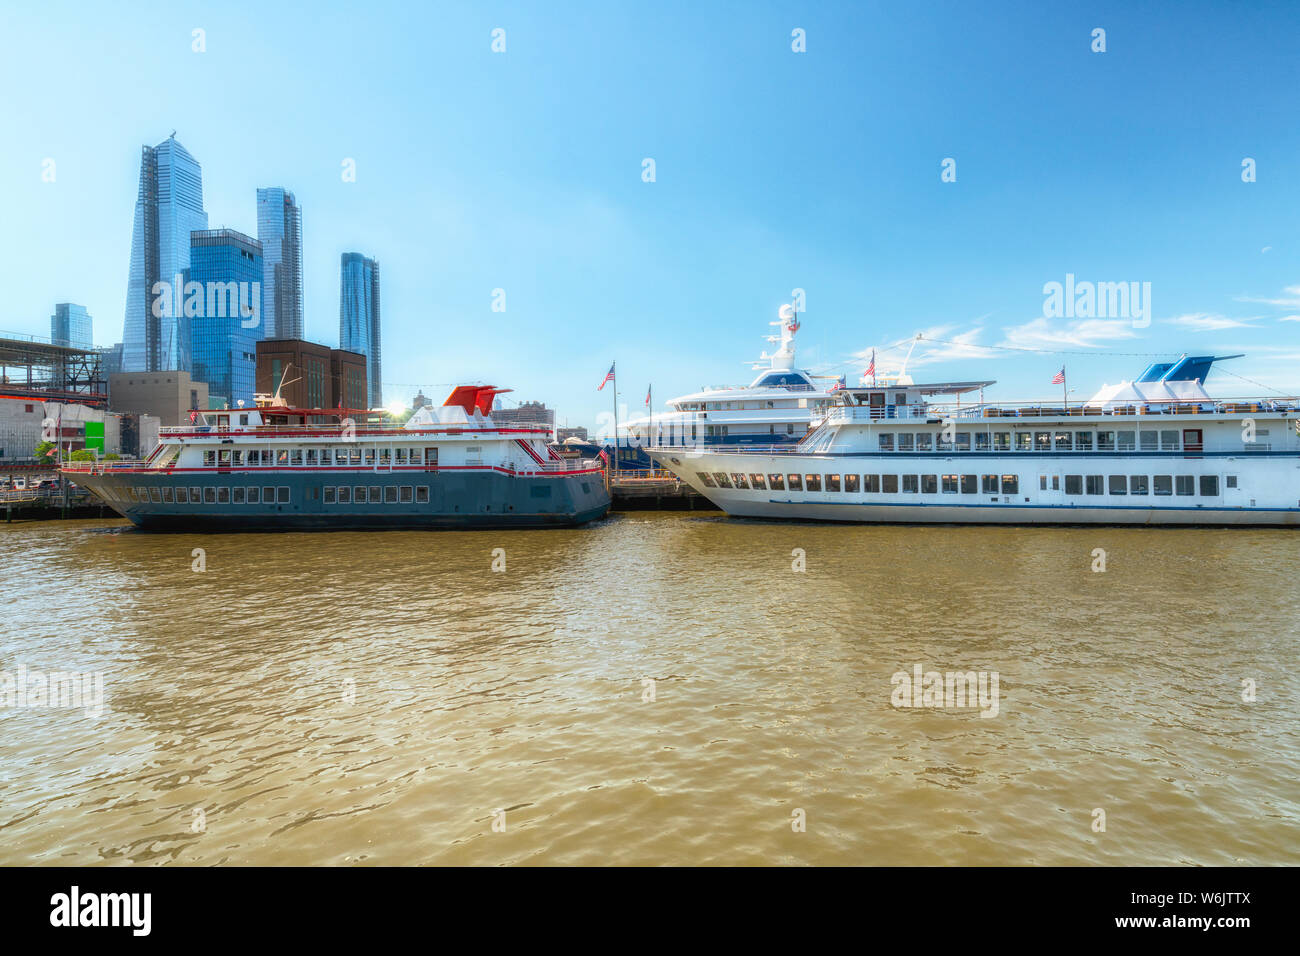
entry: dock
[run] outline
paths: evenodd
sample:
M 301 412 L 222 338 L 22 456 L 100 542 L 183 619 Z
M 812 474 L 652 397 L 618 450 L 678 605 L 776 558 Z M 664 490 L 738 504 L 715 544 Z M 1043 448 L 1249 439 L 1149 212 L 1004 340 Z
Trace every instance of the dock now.
M 659 469 L 611 471 L 607 473 L 607 480 L 612 500 L 612 511 L 647 510 L 719 510 L 713 503 L 668 471 Z

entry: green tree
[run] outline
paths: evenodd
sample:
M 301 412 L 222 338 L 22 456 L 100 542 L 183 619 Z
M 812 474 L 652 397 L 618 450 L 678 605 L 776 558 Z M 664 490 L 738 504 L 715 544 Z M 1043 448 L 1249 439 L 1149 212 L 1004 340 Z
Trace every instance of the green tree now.
M 89 449 L 80 449 L 71 453 L 68 460 L 76 462 L 92 462 L 96 460 L 93 450 Z
M 52 464 L 58 447 L 54 443 L 47 441 L 42 441 L 36 447 L 33 454 L 40 464 Z

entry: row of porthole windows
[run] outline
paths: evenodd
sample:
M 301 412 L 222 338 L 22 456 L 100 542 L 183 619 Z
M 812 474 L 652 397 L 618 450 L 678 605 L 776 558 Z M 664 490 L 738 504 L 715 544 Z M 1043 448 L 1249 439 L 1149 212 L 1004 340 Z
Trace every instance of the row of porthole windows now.
M 878 435 L 878 448 L 882 451 L 1012 451 L 1158 451 L 1180 451 L 1183 443 L 1178 429 L 1144 429 L 1140 430 L 1101 430 L 1073 431 L 1067 430 L 1004 432 L 980 432 L 958 431 L 946 438 L 944 432 L 883 432 Z
M 331 504 L 396 503 L 429 503 L 429 486 L 367 486 L 327 486 L 323 488 L 323 502 L 327 505 Z
M 855 493 L 988 494 L 1017 495 L 1019 476 L 990 474 L 903 475 L 811 474 L 780 474 L 702 473 L 696 474 L 706 487 L 780 491 L 839 492 Z M 1215 497 L 1219 495 L 1219 475 L 1162 475 L 1065 475 L 1064 492 L 1070 495 L 1121 495 L 1194 496 L 1199 489 L 1200 496 Z M 1050 477 L 1050 490 L 1060 491 L 1061 479 L 1059 475 Z M 1237 488 L 1237 477 L 1229 474 L 1224 482 L 1227 488 Z M 1049 490 L 1049 476 L 1040 475 L 1040 490 Z
M 286 486 L 210 486 L 206 487 L 192 486 L 150 486 L 130 486 L 109 491 L 120 501 L 137 503 L 190 504 L 286 504 L 290 502 L 290 489 Z
M 204 467 L 228 466 L 241 467 L 357 465 L 437 465 L 439 450 L 435 447 L 362 447 L 358 444 L 334 449 L 322 448 L 212 449 L 204 449 Z

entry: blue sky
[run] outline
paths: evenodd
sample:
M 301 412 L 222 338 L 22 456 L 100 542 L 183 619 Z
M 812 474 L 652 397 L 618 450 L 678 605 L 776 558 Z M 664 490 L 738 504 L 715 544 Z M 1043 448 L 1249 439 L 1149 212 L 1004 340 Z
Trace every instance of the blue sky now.
M 639 412 L 650 382 L 657 401 L 703 386 L 747 381 L 769 322 L 795 287 L 807 291 L 800 364 L 858 377 L 862 355 L 920 333 L 964 346 L 918 346 L 911 369 L 918 379 L 997 378 L 1000 398 L 1055 396 L 1049 380 L 1064 361 L 1081 395 L 1137 372 L 1149 359 L 1115 353 L 1248 352 L 1225 368 L 1271 388 L 1300 392 L 1300 57 L 1300 6 L 1294 4 L 822 3 L 277 4 L 222 3 L 8 5 L 0 15 L 0 104 L 5 330 L 47 336 L 54 302 L 75 301 L 91 309 L 98 344 L 120 340 L 140 146 L 176 136 L 202 163 L 209 222 L 255 234 L 255 188 L 278 184 L 294 190 L 303 208 L 307 337 L 337 346 L 339 253 L 356 250 L 379 258 L 383 277 L 385 399 L 407 399 L 420 386 L 439 400 L 453 381 L 489 381 L 556 407 L 561 421 L 592 426 L 611 395 L 594 389 L 615 359 L 622 401 Z M 1043 286 L 1071 273 L 1084 282 L 1151 282 L 1152 321 L 1045 318 Z M 1225 375 L 1209 381 L 1216 395 L 1260 393 L 1260 386 Z M 940 182 L 943 159 L 956 160 L 956 182 Z M 505 29 L 506 52 L 492 53 L 492 29 Z M 791 51 L 793 29 L 806 31 L 806 53 Z M 1106 30 L 1106 53 L 1091 52 L 1096 27 Z M 341 178 L 343 159 L 356 160 L 356 183 Z M 897 349 L 878 353 L 882 370 L 902 359 Z M 1256 182 L 1241 181 L 1244 158 L 1255 160 Z M 506 312 L 491 311 L 495 288 L 505 289 Z M 656 182 L 642 182 L 644 158 L 655 160 Z M 193 53 L 193 29 L 205 30 L 206 52 Z M 44 159 L 55 160 L 55 182 L 41 181 Z M 971 343 L 1045 350 L 991 352 Z

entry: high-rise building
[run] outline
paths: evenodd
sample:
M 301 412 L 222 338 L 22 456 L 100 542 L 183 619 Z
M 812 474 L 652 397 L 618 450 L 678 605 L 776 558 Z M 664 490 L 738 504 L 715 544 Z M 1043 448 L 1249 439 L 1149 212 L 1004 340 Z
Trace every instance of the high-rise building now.
M 341 349 L 366 355 L 369 402 L 370 409 L 382 406 L 380 325 L 381 319 L 379 263 L 358 253 L 343 253 L 341 259 L 340 328 L 339 336 Z
M 257 393 L 273 396 L 282 385 L 281 400 L 290 407 L 312 409 L 341 409 L 352 410 L 368 408 L 366 380 L 366 358 L 362 355 L 301 340 L 266 339 L 256 343 L 257 363 Z
M 51 317 L 51 344 L 91 350 L 93 347 L 92 319 L 85 307 L 70 303 L 58 303 L 55 308 L 55 312 Z
M 300 339 L 303 334 L 303 295 L 301 211 L 292 192 L 279 187 L 257 189 L 257 229 L 263 252 L 263 309 L 262 324 L 257 337 L 261 339 L 285 338 Z
M 215 408 L 225 404 L 236 407 L 240 401 L 251 407 L 254 403 L 257 333 L 261 323 L 260 289 L 263 278 L 262 246 L 258 241 L 235 230 L 225 228 L 193 232 L 191 236 L 189 280 L 186 284 L 184 310 L 189 319 L 192 339 L 192 372 L 194 380 L 208 384 L 209 400 Z
M 135 208 L 123 341 L 123 368 L 129 371 L 186 370 L 190 369 L 190 329 L 179 302 L 189 263 L 191 232 L 207 229 L 208 221 L 203 206 L 201 166 L 173 136 L 156 147 L 143 147 L 138 196 Z

